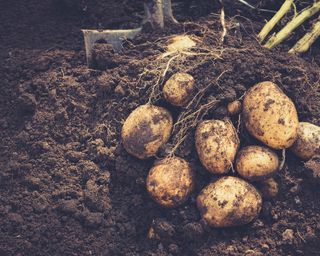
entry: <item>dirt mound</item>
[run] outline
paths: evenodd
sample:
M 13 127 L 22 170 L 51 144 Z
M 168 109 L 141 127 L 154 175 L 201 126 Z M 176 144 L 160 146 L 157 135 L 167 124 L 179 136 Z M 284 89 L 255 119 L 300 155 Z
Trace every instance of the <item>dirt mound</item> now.
M 280 194 L 275 200 L 265 201 L 259 219 L 245 227 L 218 230 L 209 228 L 202 223 L 194 201 L 197 194 L 213 177 L 202 167 L 196 155 L 193 136 L 196 120 L 221 117 L 227 116 L 226 107 L 227 103 L 242 96 L 246 90 L 258 82 L 269 80 L 277 83 L 296 104 L 300 120 L 307 121 L 320 125 L 320 69 L 317 63 L 306 55 L 306 59 L 284 53 L 288 45 L 272 51 L 261 48 L 253 36 L 262 26 L 258 23 L 253 24 L 241 16 L 228 20 L 230 27 L 224 45 L 220 41 L 221 28 L 219 18 L 214 14 L 196 22 L 187 23 L 159 34 L 145 34 L 126 44 L 123 53 L 116 53 L 108 45 L 102 44 L 96 47 L 96 59 L 99 70 L 88 69 L 85 64 L 81 35 L 77 29 L 87 23 L 75 14 L 67 21 L 73 25 L 58 32 L 62 39 L 55 41 L 60 47 L 53 46 L 52 41 L 34 42 L 30 36 L 23 40 L 12 33 L 6 34 L 6 51 L 2 51 L 3 63 L 0 67 L 2 92 L 0 98 L 0 128 L 1 135 L 0 152 L 0 255 L 266 255 L 318 255 L 320 231 L 319 221 L 320 215 L 319 186 L 301 162 L 288 152 L 286 167 L 275 177 L 280 185 Z M 145 189 L 145 179 L 154 159 L 142 161 L 127 155 L 120 142 L 120 132 L 123 121 L 134 108 L 149 101 L 168 108 L 177 121 L 183 114 L 192 122 L 183 122 L 177 126 L 169 143 L 158 155 L 162 156 L 175 149 L 175 154 L 189 160 L 196 173 L 196 188 L 190 199 L 185 205 L 173 210 L 163 210 L 151 200 Z M 177 71 L 187 72 L 195 77 L 197 90 L 202 92 L 195 103 L 187 110 L 167 105 L 160 92 L 164 80 Z M 194 38 L 198 45 L 187 52 L 161 57 L 172 34 L 181 34 L 185 32 Z M 233 122 L 239 129 L 243 146 L 256 142 L 242 128 L 241 119 L 233 118 Z M 54 21 L 58 16 L 42 5 L 43 10 L 48 10 L 48 20 Z M 44 39 L 55 37 L 53 28 L 49 36 L 42 34 Z M 9 45 L 10 37 L 21 40 Z M 181 128 L 187 138 L 181 142 Z M 316 49 L 307 54 L 317 57 Z M 71 39 L 66 35 L 73 30 Z M 30 6 L 38 6 L 33 2 L 29 2 Z M 37 31 L 45 31 L 44 26 Z

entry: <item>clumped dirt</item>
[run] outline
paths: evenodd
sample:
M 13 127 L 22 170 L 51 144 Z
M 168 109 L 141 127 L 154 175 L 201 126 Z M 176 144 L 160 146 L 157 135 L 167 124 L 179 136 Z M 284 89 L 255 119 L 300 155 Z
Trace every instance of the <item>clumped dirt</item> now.
M 160 33 L 147 33 L 126 44 L 122 53 L 115 53 L 109 45 L 101 44 L 96 47 L 96 69 L 86 68 L 80 28 L 93 27 L 97 25 L 117 27 L 123 22 L 125 27 L 135 27 L 140 21 L 141 8 L 126 1 L 121 1 L 123 7 L 118 12 L 125 14 L 123 19 L 96 15 L 93 10 L 87 17 L 82 10 L 69 9 L 67 0 L 61 12 L 61 1 L 43 1 L 2 1 L 0 10 L 5 26 L 0 28 L 1 61 L 0 130 L 0 255 L 319 255 L 320 229 L 320 193 L 318 180 L 309 172 L 317 163 L 306 166 L 288 151 L 285 168 L 275 176 L 281 187 L 279 195 L 274 200 L 265 200 L 259 218 L 249 225 L 239 228 L 211 229 L 202 222 L 195 204 L 196 195 L 211 180 L 216 179 L 202 167 L 196 155 L 193 139 L 195 120 L 226 117 L 226 103 L 242 96 L 246 90 L 258 82 L 269 80 L 278 84 L 295 103 L 301 120 L 320 125 L 320 94 L 319 41 L 302 57 L 287 54 L 291 41 L 271 51 L 262 48 L 253 37 L 261 28 L 263 15 L 235 6 L 230 13 L 239 15 L 227 19 L 228 33 L 224 44 L 220 42 L 221 27 L 218 16 L 214 14 L 189 22 L 183 11 L 183 5 L 176 6 L 177 16 L 188 22 Z M 158 153 L 160 157 L 172 152 L 190 162 L 196 174 L 195 190 L 187 203 L 176 209 L 164 210 L 151 200 L 145 189 L 145 178 L 155 159 L 141 161 L 127 154 L 120 142 L 121 124 L 132 110 L 149 101 L 170 110 L 176 122 L 182 116 L 197 116 L 186 126 L 184 122 L 176 126 L 171 141 Z M 188 109 L 175 108 L 166 104 L 160 92 L 163 81 L 178 71 L 188 72 L 195 77 L 197 90 L 202 92 Z M 186 33 L 197 41 L 198 46 L 190 50 L 191 54 L 173 55 L 161 58 L 172 33 L 179 34 Z M 238 128 L 243 146 L 256 143 L 242 127 L 241 119 L 235 117 L 231 119 Z M 191 8 L 198 16 L 206 13 L 201 11 L 208 3 L 204 0 L 202 5 Z M 187 138 L 176 148 L 183 135 Z M 216 12 L 215 5 L 208 10 Z M 107 2 L 104 6 L 115 7 Z

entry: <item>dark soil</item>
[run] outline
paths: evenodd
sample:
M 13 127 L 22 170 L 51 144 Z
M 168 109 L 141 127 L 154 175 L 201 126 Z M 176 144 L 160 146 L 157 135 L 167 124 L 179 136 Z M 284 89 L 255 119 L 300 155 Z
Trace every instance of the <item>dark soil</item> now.
M 214 178 L 201 165 L 195 152 L 193 136 L 195 123 L 191 123 L 187 131 L 187 139 L 176 151 L 177 155 L 188 160 L 195 171 L 196 183 L 195 190 L 188 202 L 179 208 L 167 210 L 161 208 L 149 198 L 145 188 L 145 179 L 155 159 L 143 161 L 128 155 L 120 143 L 120 132 L 123 121 L 133 109 L 151 99 L 154 104 L 166 107 L 177 121 L 179 114 L 189 111 L 167 105 L 159 92 L 162 82 L 176 71 L 185 71 L 194 76 L 198 90 L 206 88 L 198 106 L 193 106 L 194 110 L 207 103 L 216 102 L 200 116 L 204 119 L 222 118 L 227 115 L 225 106 L 229 102 L 242 96 L 245 91 L 258 82 L 269 80 L 278 84 L 295 103 L 301 120 L 320 125 L 320 44 L 319 39 L 309 52 L 300 57 L 285 53 L 310 24 L 302 28 L 285 44 L 271 51 L 262 48 L 254 38 L 270 14 L 250 11 L 242 5 L 228 5 L 228 32 L 224 45 L 220 41 L 221 26 L 217 14 L 217 3 L 192 1 L 187 16 L 186 7 L 179 1 L 175 7 L 178 20 L 194 20 L 159 33 L 143 34 L 133 41 L 125 43 L 123 53 L 115 53 L 109 45 L 101 44 L 96 47 L 96 63 L 99 69 L 87 69 L 85 61 L 81 28 L 108 27 L 137 27 L 142 17 L 141 1 L 106 1 L 102 3 L 81 1 L 34 0 L 16 1 L 0 1 L 0 63 L 1 85 L 0 104 L 0 255 L 320 255 L 320 189 L 315 164 L 308 168 L 288 151 L 285 168 L 275 176 L 280 185 L 279 195 L 274 200 L 265 200 L 259 218 L 247 226 L 227 229 L 211 229 L 202 222 L 194 201 L 200 190 Z M 191 49 L 193 56 L 182 55 L 172 60 L 165 78 L 156 83 L 166 67 L 170 57 L 160 58 L 170 35 L 184 32 L 198 39 L 198 47 Z M 257 142 L 249 136 L 236 117 L 231 120 L 238 126 L 243 146 Z M 163 157 L 180 139 L 179 129 L 175 129 L 172 139 L 158 154 Z M 275 8 L 280 4 L 275 1 L 261 1 L 261 7 Z

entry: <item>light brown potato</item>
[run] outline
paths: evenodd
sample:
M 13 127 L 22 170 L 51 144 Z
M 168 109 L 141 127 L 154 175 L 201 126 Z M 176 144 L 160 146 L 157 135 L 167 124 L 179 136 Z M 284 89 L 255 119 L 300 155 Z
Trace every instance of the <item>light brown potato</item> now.
M 228 102 L 227 108 L 229 115 L 231 115 L 232 116 L 237 114 L 240 113 L 242 105 L 240 101 L 238 100 L 234 100 L 236 101 L 233 101 L 229 103 Z
M 237 177 L 227 176 L 220 179 L 210 184 L 202 190 L 197 198 L 197 205 L 204 220 L 212 227 L 227 227 L 243 225 L 249 223 L 257 217 L 261 209 L 262 201 L 260 194 L 252 185 Z
M 128 153 L 140 159 L 145 159 L 155 155 L 160 147 L 167 142 L 170 136 L 173 126 L 173 122 L 171 114 L 164 108 L 152 105 L 142 105 L 135 109 L 128 117 L 123 124 L 121 136 L 124 147 Z
M 199 158 L 204 167 L 211 173 L 220 174 L 227 173 L 231 167 L 238 149 L 239 145 L 239 141 L 237 133 L 232 123 L 228 120 L 207 120 L 200 123 L 196 129 L 195 140 L 196 147 Z
M 256 181 L 265 179 L 271 176 L 278 170 L 279 166 L 279 160 L 277 155 L 271 150 L 265 147 L 257 146 L 247 146 L 239 151 L 236 160 L 236 164 L 235 164 L 237 172 L 245 179 L 252 181 Z
M 188 162 L 181 158 L 175 157 L 167 158 L 155 164 L 155 165 L 150 171 L 146 183 L 147 189 L 152 198 L 159 204 L 164 207 L 169 207 L 167 208 L 175 207 L 182 204 L 187 200 L 193 188 L 193 175 L 192 171 Z
M 276 84 L 266 81 L 258 84 L 249 89 L 244 98 L 243 105 L 243 117 L 245 125 L 250 134 L 270 147 L 276 149 L 281 149 L 288 148 L 293 144 L 297 137 L 298 123 L 298 117 L 296 109 L 293 102 L 281 90 Z
M 318 154 L 320 154 L 320 127 L 310 123 L 306 122 L 300 122 L 299 124 L 298 133 L 298 137 L 297 139 L 291 148 L 292 152 L 299 157 L 304 160 L 308 160 L 312 158 L 314 156 Z
M 272 178 L 268 178 L 270 179 L 263 180 L 256 183 L 256 186 L 258 190 L 261 194 L 263 198 L 268 199 L 270 199 L 276 197 L 279 191 L 279 186 L 277 182 Z
M 163 93 L 166 100 L 173 105 L 178 106 L 183 106 L 187 105 L 190 100 L 191 100 L 195 82 L 193 77 L 190 75 L 186 73 L 176 73 L 168 79 L 163 88 Z

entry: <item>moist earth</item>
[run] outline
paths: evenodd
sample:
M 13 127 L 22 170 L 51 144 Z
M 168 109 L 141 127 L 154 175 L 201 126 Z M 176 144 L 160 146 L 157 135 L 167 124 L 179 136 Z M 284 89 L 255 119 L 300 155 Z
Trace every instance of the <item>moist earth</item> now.
M 196 111 L 201 106 L 212 106 L 203 112 L 200 119 L 223 118 L 227 116 L 226 103 L 242 97 L 246 90 L 259 82 L 269 80 L 275 82 L 295 103 L 301 120 L 320 125 L 320 41 L 316 42 L 310 51 L 300 57 L 285 53 L 308 28 L 310 22 L 296 31 L 286 43 L 273 50 L 263 49 L 254 38 L 271 14 L 253 11 L 242 5 L 226 2 L 228 32 L 225 41 L 221 43 L 221 27 L 219 17 L 219 4 L 208 1 L 190 1 L 189 5 L 178 1 L 174 4 L 175 13 L 181 24 L 162 31 L 148 31 L 124 45 L 123 51 L 117 54 L 108 44 L 100 44 L 95 47 L 96 69 L 88 69 L 86 65 L 81 28 L 130 28 L 139 26 L 143 14 L 142 1 L 67 1 L 61 0 L 0 1 L 1 22 L 0 31 L 1 80 L 0 109 L 0 255 L 320 255 L 320 188 L 316 160 L 305 167 L 303 162 L 287 151 L 285 167 L 274 177 L 281 186 L 277 197 L 271 200 L 264 200 L 261 213 L 253 223 L 239 228 L 211 229 L 201 219 L 194 200 L 201 189 L 219 176 L 210 175 L 202 166 L 197 156 L 194 141 L 195 122 L 185 131 L 187 139 L 175 150 L 175 154 L 189 161 L 195 173 L 195 189 L 187 203 L 175 209 L 163 209 L 150 198 L 145 187 L 146 176 L 155 159 L 139 160 L 129 155 L 122 146 L 120 135 L 122 124 L 132 110 L 148 101 L 168 109 L 177 121 L 181 113 Z M 197 90 L 202 92 L 198 105 L 193 105 L 186 109 L 171 106 L 165 102 L 160 92 L 163 82 L 177 71 L 189 73 L 195 78 Z M 190 50 L 192 54 L 185 54 L 163 57 L 170 35 L 184 33 L 197 40 L 198 48 Z M 240 115 L 231 118 L 240 133 L 241 147 L 258 143 L 243 128 Z M 168 145 L 160 150 L 158 157 L 166 156 L 182 138 L 176 128 Z M 280 4 L 276 1 L 251 1 L 258 7 L 276 9 Z

